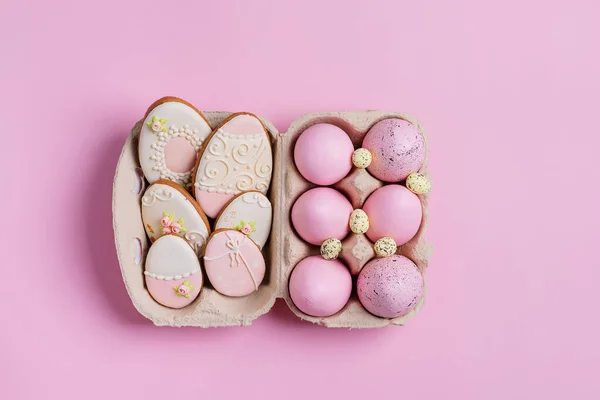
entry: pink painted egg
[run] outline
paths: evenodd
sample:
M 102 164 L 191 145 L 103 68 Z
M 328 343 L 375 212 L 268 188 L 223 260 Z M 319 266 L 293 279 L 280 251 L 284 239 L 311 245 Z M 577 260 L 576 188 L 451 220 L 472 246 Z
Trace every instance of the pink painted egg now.
M 184 239 L 174 234 L 167 234 L 156 239 L 149 249 L 145 264 L 145 280 L 149 293 L 159 303 L 170 308 L 181 308 L 186 306 L 196 299 L 201 290 L 203 282 L 203 276 L 200 269 L 200 263 L 196 253 L 190 244 Z
M 367 199 L 363 208 L 368 216 L 370 225 L 366 234 L 371 241 L 375 242 L 379 239 L 385 237 L 389 237 L 393 238 L 399 247 L 404 244 L 414 237 L 420 226 L 422 217 L 422 208 L 419 197 L 401 185 L 387 185 L 373 192 Z
M 312 256 L 304 259 L 298 263 L 292 272 L 289 283 L 289 289 L 291 298 L 296 307 L 306 314 L 317 317 L 323 317 L 335 314 L 345 306 L 350 296 L 352 288 L 352 281 L 350 273 L 343 263 L 337 260 L 326 260 L 319 256 Z
M 265 275 L 265 261 L 259 247 L 246 235 L 240 231 L 228 229 L 217 231 L 210 237 L 205 249 L 204 261 L 205 271 L 210 282 L 217 291 L 227 296 L 238 297 L 247 295 L 257 290 Z
M 331 238 L 343 239 L 349 233 L 349 217 L 353 210 L 351 204 L 342 194 L 335 190 L 330 188 L 313 188 L 300 196 L 293 205 L 291 216 L 293 225 L 299 235 L 306 241 L 315 245 L 321 245 L 326 239 Z
M 360 302 L 370 313 L 383 318 L 394 318 L 406 315 L 415 308 L 422 296 L 424 285 L 423 278 L 415 263 L 406 257 L 398 255 L 394 255 L 390 257 L 375 259 L 371 261 L 361 270 L 357 282 L 357 291 Z
M 405 120 L 397 118 L 391 118 L 380 121 L 371 128 L 363 139 L 362 147 L 372 151 L 372 161 L 367 169 L 372 175 L 386 182 L 399 182 L 405 179 L 410 173 L 417 172 L 421 167 L 425 159 L 426 151 L 424 137 L 415 125 Z
M 312 126 L 307 129 L 301 134 L 296 143 L 294 149 L 294 158 L 296 166 L 304 178 L 313 183 L 325 186 L 330 185 L 344 178 L 350 171 L 352 167 L 352 156 L 354 149 L 353 145 L 349 137 L 345 131 L 334 125 L 325 123 L 321 123 Z

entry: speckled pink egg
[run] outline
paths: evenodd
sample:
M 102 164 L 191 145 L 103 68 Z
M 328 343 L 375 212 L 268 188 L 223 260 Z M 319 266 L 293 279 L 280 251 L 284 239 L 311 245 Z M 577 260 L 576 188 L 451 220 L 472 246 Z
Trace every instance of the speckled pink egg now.
M 304 259 L 298 263 L 292 272 L 289 283 L 289 289 L 291 298 L 296 307 L 306 314 L 318 317 L 323 317 L 333 315 L 342 309 L 348 301 L 352 288 L 352 281 L 350 273 L 343 263 L 338 260 L 326 260 L 319 256 L 312 256 Z
M 335 125 L 324 123 L 311 126 L 301 134 L 296 143 L 294 149 L 294 158 L 296 166 L 304 178 L 313 183 L 325 186 L 330 185 L 342 179 L 348 174 L 352 167 L 352 156 L 354 149 L 353 145 L 348 135 L 340 128 Z
M 330 188 L 313 188 L 300 196 L 293 205 L 291 215 L 293 225 L 297 233 L 306 241 L 314 245 L 321 245 L 326 239 L 331 238 L 343 239 L 349 232 L 349 217 L 353 210 L 351 204 L 342 194 L 335 190 Z
M 372 162 L 366 169 L 377 178 L 387 182 L 399 182 L 405 179 L 410 173 L 419 171 L 424 161 L 426 153 L 424 137 L 414 124 L 400 118 L 393 118 L 380 121 L 371 128 L 363 139 L 362 147 L 370 150 L 373 157 Z
M 420 226 L 422 217 L 422 207 L 419 197 L 401 185 L 386 185 L 372 193 L 367 199 L 363 207 L 369 219 L 370 226 L 366 234 L 371 241 L 375 242 L 379 239 L 385 237 L 389 237 L 393 238 L 399 247 L 404 244 L 414 237 Z
M 414 262 L 404 256 L 394 255 L 390 257 L 375 259 L 371 261 L 361 270 L 357 282 L 357 291 L 360 302 L 370 313 L 383 318 L 393 318 L 404 316 L 416 307 L 423 293 L 424 282 L 421 274 Z

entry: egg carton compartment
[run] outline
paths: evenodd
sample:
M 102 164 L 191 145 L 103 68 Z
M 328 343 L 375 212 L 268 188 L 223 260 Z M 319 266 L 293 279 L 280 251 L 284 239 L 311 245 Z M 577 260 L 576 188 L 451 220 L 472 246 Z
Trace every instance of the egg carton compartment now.
M 277 298 L 283 298 L 294 313 L 301 319 L 329 327 L 363 328 L 401 325 L 421 310 L 425 299 L 425 290 L 417 306 L 407 315 L 393 319 L 376 317 L 364 309 L 356 295 L 355 285 L 349 302 L 339 313 L 328 317 L 313 317 L 303 313 L 294 306 L 289 294 L 288 283 L 291 272 L 297 263 L 308 256 L 319 254 L 319 247 L 304 242 L 293 229 L 290 216 L 293 204 L 301 194 L 316 186 L 303 178 L 295 166 L 293 155 L 294 144 L 304 130 L 317 123 L 330 123 L 338 126 L 350 136 L 355 148 L 359 147 L 365 134 L 375 123 L 388 118 L 401 118 L 413 123 L 428 140 L 426 134 L 417 120 L 406 114 L 381 111 L 356 111 L 307 114 L 293 122 L 286 134 L 280 134 L 269 120 L 260 118 L 271 136 L 273 147 L 273 173 L 268 195 L 273 207 L 272 229 L 268 242 L 262 250 L 266 263 L 265 278 L 257 291 L 245 297 L 227 297 L 214 290 L 205 275 L 204 286 L 198 298 L 184 308 L 174 309 L 163 306 L 153 299 L 146 288 L 144 278 L 144 265 L 150 242 L 146 235 L 141 216 L 141 198 L 147 185 L 140 168 L 138 156 L 138 138 L 142 121 L 135 125 L 127 139 L 117 165 L 113 188 L 113 224 L 117 252 L 123 279 L 128 293 L 136 309 L 157 326 L 189 326 L 206 327 L 250 325 L 255 319 L 269 311 Z M 354 208 L 361 208 L 364 201 L 373 190 L 384 185 L 366 171 L 353 168 L 349 175 L 333 186 L 350 200 Z M 407 243 L 399 247 L 396 253 L 411 258 L 424 276 L 431 247 L 425 239 L 427 221 L 427 194 L 419 196 L 423 210 L 421 225 L 416 235 Z M 373 257 L 372 242 L 365 236 L 351 233 L 343 240 L 345 251 L 339 258 L 348 266 L 355 279 L 362 266 Z M 216 127 L 232 113 L 226 112 L 202 112 L 212 127 Z M 427 175 L 427 155 L 419 172 Z
M 424 136 L 427 146 L 427 136 L 418 120 L 404 113 L 377 111 L 359 111 L 355 112 L 332 112 L 307 114 L 294 121 L 281 140 L 281 152 L 287 161 L 284 167 L 285 177 L 282 188 L 285 195 L 282 199 L 280 212 L 283 216 L 280 235 L 284 240 L 281 250 L 281 269 L 278 296 L 284 298 L 291 310 L 301 319 L 331 327 L 363 328 L 368 327 L 381 327 L 389 325 L 402 325 L 420 311 L 425 301 L 425 289 L 417 306 L 406 315 L 392 319 L 383 318 L 372 315 L 361 305 L 356 294 L 356 277 L 364 265 L 374 257 L 373 244 L 365 234 L 357 235 L 351 232 L 342 240 L 343 250 L 338 258 L 350 269 L 354 283 L 351 298 L 344 308 L 334 315 L 326 317 L 315 317 L 305 314 L 296 307 L 290 297 L 288 285 L 290 276 L 295 265 L 308 256 L 320 254 L 319 246 L 312 245 L 306 242 L 296 233 L 291 220 L 291 210 L 298 197 L 307 191 L 318 186 L 306 180 L 299 172 L 294 162 L 294 146 L 301 134 L 310 126 L 320 123 L 326 123 L 336 125 L 348 134 L 355 148 L 360 148 L 364 137 L 371 127 L 381 120 L 392 118 L 403 119 L 415 125 Z M 378 188 L 388 184 L 375 178 L 366 170 L 353 167 L 350 173 L 340 181 L 330 186 L 338 190 L 348 198 L 354 208 L 362 208 L 367 197 Z M 423 194 L 419 196 L 423 212 L 421 223 L 416 235 L 408 242 L 398 248 L 396 254 L 406 256 L 416 264 L 424 278 L 431 247 L 426 240 L 428 194 Z M 427 175 L 427 153 L 425 159 L 419 173 Z

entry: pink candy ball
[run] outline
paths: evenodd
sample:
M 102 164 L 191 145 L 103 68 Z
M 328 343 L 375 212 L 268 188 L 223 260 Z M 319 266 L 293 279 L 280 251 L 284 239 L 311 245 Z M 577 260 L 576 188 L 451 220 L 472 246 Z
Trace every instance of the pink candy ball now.
M 374 191 L 367 199 L 363 207 L 364 212 L 368 215 L 370 226 L 366 233 L 370 240 L 374 242 L 383 237 L 389 237 L 393 238 L 398 246 L 402 245 L 412 239 L 420 227 L 422 216 L 422 209 L 419 197 L 401 185 L 388 185 Z
M 419 131 L 416 126 L 409 122 L 398 118 L 392 118 L 380 121 L 371 128 L 363 139 L 362 147 L 371 151 L 373 158 L 367 169 L 374 177 L 387 182 L 399 182 L 405 179 L 410 173 L 417 172 L 421 167 L 424 161 L 426 153 L 424 136 Z
M 352 288 L 351 274 L 342 262 L 335 260 L 328 261 L 319 256 L 311 256 L 300 261 L 293 270 L 289 282 L 289 289 L 291 298 L 296 307 L 306 314 L 317 317 L 324 317 L 332 315 L 341 310 L 349 300 Z
M 326 239 L 331 238 L 343 239 L 349 232 L 349 217 L 353 210 L 352 206 L 348 200 L 336 190 L 329 188 L 313 188 L 300 196 L 293 205 L 291 216 L 293 226 L 302 239 L 314 245 L 321 245 Z
M 304 178 L 313 183 L 325 186 L 330 185 L 342 179 L 348 174 L 352 167 L 352 162 L 351 160 L 354 149 L 353 145 L 348 135 L 340 128 L 331 124 L 322 123 L 311 126 L 302 133 L 295 144 L 294 153 L 294 158 L 296 166 Z
M 360 302 L 370 313 L 383 318 L 395 318 L 405 315 L 415 308 L 422 296 L 424 284 L 422 275 L 415 264 L 409 259 L 403 256 L 395 255 L 389 257 L 374 259 L 364 266 L 359 275 L 357 282 L 357 291 Z

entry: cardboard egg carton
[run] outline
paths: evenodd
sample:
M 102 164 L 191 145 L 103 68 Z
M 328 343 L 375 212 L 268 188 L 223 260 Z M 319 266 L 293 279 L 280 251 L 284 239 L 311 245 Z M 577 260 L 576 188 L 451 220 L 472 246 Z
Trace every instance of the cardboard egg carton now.
M 198 298 L 188 306 L 180 309 L 173 309 L 162 306 L 151 297 L 145 286 L 144 277 L 144 261 L 150 245 L 141 218 L 141 198 L 147 185 L 140 168 L 137 150 L 137 143 L 142 121 L 135 125 L 126 141 L 117 166 L 113 188 L 113 224 L 117 252 L 123 278 L 128 293 L 136 309 L 157 326 L 195 326 L 200 327 L 245 326 L 270 310 L 277 298 L 283 298 L 291 309 L 299 318 L 329 327 L 364 328 L 402 325 L 420 311 L 425 301 L 425 291 L 417 306 L 407 315 L 393 319 L 376 317 L 365 310 L 357 299 L 355 287 L 349 301 L 341 311 L 330 317 L 312 317 L 301 312 L 293 303 L 289 296 L 288 281 L 294 266 L 305 257 L 319 254 L 319 247 L 304 242 L 296 233 L 291 222 L 290 213 L 295 200 L 304 192 L 316 186 L 303 178 L 295 166 L 293 158 L 294 145 L 301 133 L 311 125 L 324 122 L 337 125 L 349 135 L 355 147 L 359 148 L 366 133 L 375 123 L 387 118 L 402 118 L 416 125 L 424 135 L 427 143 L 427 137 L 419 122 L 411 116 L 402 113 L 379 111 L 308 113 L 293 122 L 286 133 L 280 134 L 269 120 L 261 118 L 273 141 L 273 175 L 268 195 L 273 205 L 273 220 L 270 238 L 263 250 L 267 268 L 265 278 L 257 291 L 245 297 L 227 297 L 215 291 L 207 280 Z M 350 199 L 354 208 L 360 208 L 371 191 L 383 184 L 365 171 L 353 169 L 343 182 L 333 185 Z M 415 262 L 424 275 L 431 249 L 425 238 L 428 213 L 428 195 L 420 195 L 423 211 L 421 226 L 413 239 L 398 248 L 397 254 L 404 255 Z M 354 279 L 372 254 L 372 244 L 366 236 L 350 234 L 342 241 L 346 246 L 341 260 L 348 264 Z M 226 112 L 203 112 L 211 125 L 215 127 L 232 113 Z M 419 173 L 427 174 L 427 156 Z

